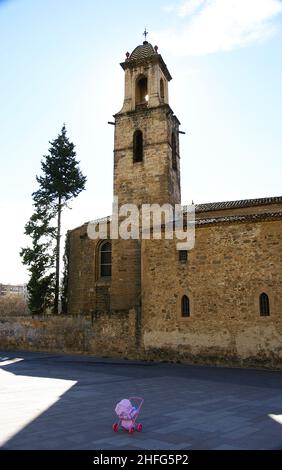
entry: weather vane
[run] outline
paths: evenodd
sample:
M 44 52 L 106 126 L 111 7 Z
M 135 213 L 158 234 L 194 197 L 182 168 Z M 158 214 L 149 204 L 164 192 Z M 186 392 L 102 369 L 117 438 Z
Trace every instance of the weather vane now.
M 148 34 L 148 31 L 146 30 L 146 26 L 143 34 L 145 37 L 145 42 Z

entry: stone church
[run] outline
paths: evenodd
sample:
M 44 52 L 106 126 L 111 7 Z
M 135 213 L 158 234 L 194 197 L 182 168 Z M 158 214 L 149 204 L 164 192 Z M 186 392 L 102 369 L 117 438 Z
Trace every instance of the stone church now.
M 249 365 L 282 366 L 282 196 L 257 199 L 217 202 L 195 205 L 195 246 L 191 251 L 177 250 L 176 239 L 93 239 L 88 236 L 88 223 L 69 231 L 69 247 L 68 314 L 91 318 L 95 340 L 93 351 L 99 355 L 162 360 Z M 125 93 L 122 109 L 115 115 L 114 162 L 114 196 L 118 196 L 118 204 L 176 204 L 181 204 L 179 129 L 180 123 L 170 106 L 168 88 L 172 77 L 157 47 L 144 40 L 120 65 L 124 69 Z M 109 233 L 112 221 L 109 217 L 104 220 Z

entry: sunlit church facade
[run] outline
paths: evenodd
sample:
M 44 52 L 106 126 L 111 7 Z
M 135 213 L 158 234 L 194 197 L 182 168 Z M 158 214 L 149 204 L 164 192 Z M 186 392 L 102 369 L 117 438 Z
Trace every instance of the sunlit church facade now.
M 69 231 L 70 252 L 69 257 L 68 314 L 91 317 L 97 344 L 96 350 L 102 355 L 213 363 L 266 364 L 282 364 L 282 196 L 268 198 L 215 202 L 195 205 L 195 247 L 191 250 L 177 250 L 177 238 L 169 239 L 90 239 L 87 223 Z M 157 47 L 145 41 L 130 53 L 121 65 L 124 71 L 124 101 L 121 110 L 114 115 L 114 196 L 118 198 L 118 205 L 134 204 L 141 208 L 143 204 L 181 204 L 181 158 L 179 142 L 180 124 L 169 103 L 169 83 L 172 77 Z M 104 219 L 110 233 L 111 221 L 109 217 Z

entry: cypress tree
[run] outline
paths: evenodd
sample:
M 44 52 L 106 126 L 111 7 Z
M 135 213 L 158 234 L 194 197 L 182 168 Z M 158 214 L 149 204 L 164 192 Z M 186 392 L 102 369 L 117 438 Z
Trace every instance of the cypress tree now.
M 55 140 L 51 142 L 48 155 L 44 156 L 41 162 L 42 176 L 35 176 L 40 188 L 32 194 L 35 211 L 25 228 L 25 233 L 31 236 L 33 242 L 31 248 L 22 249 L 21 254 L 24 264 L 29 266 L 29 270 L 31 275 L 28 287 L 30 298 L 29 304 L 32 311 L 42 312 L 43 307 L 50 304 L 53 291 L 53 310 L 56 315 L 59 310 L 60 270 L 60 249 L 62 214 L 63 209 L 68 206 L 69 202 L 85 189 L 86 178 L 79 169 L 79 163 L 76 159 L 75 145 L 67 139 L 65 125 L 62 126 L 61 132 Z

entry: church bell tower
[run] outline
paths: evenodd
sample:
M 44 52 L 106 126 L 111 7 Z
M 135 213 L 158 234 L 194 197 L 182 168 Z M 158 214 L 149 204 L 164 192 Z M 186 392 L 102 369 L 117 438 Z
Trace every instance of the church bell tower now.
M 131 54 L 127 53 L 125 61 L 120 64 L 125 73 L 125 93 L 123 107 L 115 116 L 114 171 L 114 196 L 118 196 L 118 205 L 129 204 L 136 204 L 139 208 L 143 204 L 176 204 L 181 202 L 180 185 L 179 126 L 179 122 L 169 105 L 168 83 L 172 78 L 162 57 L 158 52 L 158 46 L 154 47 L 145 40 L 142 45 L 137 46 Z M 141 302 L 141 240 L 112 240 L 112 264 L 111 309 L 116 310 L 124 310 L 134 307 L 140 308 Z
M 137 46 L 131 54 L 126 53 L 126 59 L 121 65 L 125 73 L 125 93 L 123 107 L 115 116 L 114 180 L 114 195 L 119 197 L 119 204 L 130 203 L 139 205 L 143 203 L 151 204 L 156 203 L 162 204 L 167 203 L 181 203 L 180 186 L 179 126 L 180 124 L 169 105 L 168 83 L 172 78 L 162 57 L 158 52 L 158 46 L 154 47 L 145 40 L 142 45 Z

